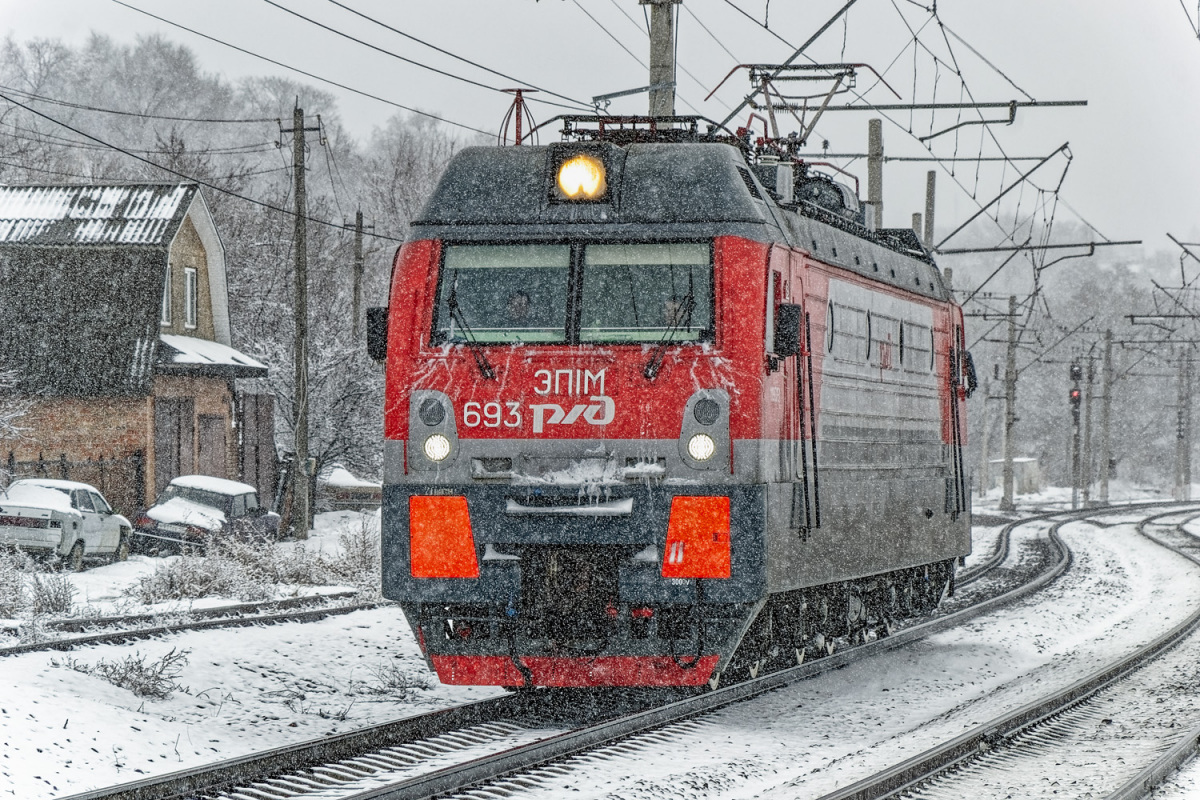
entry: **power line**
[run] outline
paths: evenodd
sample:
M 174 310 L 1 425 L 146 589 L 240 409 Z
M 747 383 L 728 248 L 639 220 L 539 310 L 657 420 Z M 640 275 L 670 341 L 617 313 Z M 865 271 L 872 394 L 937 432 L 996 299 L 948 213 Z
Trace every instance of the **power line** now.
M 344 229 L 343 225 L 304 215 L 299 215 L 294 212 L 254 198 L 235 192 L 168 166 L 163 165 L 99 138 L 28 106 L 0 92 L 0 98 L 81 136 L 136 160 L 212 190 L 266 209 L 290 216 L 302 216 L 305 220 L 337 229 Z M 399 242 L 403 240 L 381 234 L 371 233 L 376 238 Z
M 336 0 L 328 0 L 328 2 L 388 30 L 457 60 L 515 83 L 534 89 L 539 92 L 563 99 L 582 108 L 591 108 L 588 104 L 570 97 L 519 79 L 498 71 L 454 53 L 379 20 Z
M 266 4 L 292 15 L 308 23 L 375 51 L 401 61 L 452 79 L 460 81 L 470 85 L 496 92 L 501 92 L 498 88 L 424 64 L 365 41 L 286 7 L 272 0 L 261 0 Z
M 473 132 L 488 136 L 493 135 L 486 131 L 408 106 L 398 103 L 284 63 L 201 32 L 147 11 L 120 0 L 112 0 L 112 2 L 171 26 L 234 50 L 304 76 L 399 109 Z
M 161 115 L 138 112 L 133 112 L 93 106 L 61 100 L 17 89 L 12 87 L 0 86 L 0 89 L 23 97 L 66 107 L 96 112 L 147 119 L 154 119 L 168 121 L 233 124 L 242 123 L 266 123 L 275 122 L 275 118 L 203 118 Z

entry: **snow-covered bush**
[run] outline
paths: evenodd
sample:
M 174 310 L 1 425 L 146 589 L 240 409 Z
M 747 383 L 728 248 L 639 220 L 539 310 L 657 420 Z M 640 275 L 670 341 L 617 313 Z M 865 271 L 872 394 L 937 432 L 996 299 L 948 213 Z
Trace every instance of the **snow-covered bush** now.
M 48 614 L 67 614 L 72 610 L 76 588 L 65 573 L 32 573 L 28 584 L 29 608 L 35 615 Z
M 341 535 L 342 552 L 335 556 L 327 556 L 299 545 L 284 547 L 267 542 L 231 540 L 213 543 L 204 556 L 185 555 L 171 560 L 127 589 L 129 595 L 146 604 L 211 596 L 235 597 L 243 601 L 265 600 L 277 596 L 281 587 L 353 584 L 366 594 L 377 595 L 379 591 L 379 543 L 377 525 L 365 521 L 361 530 L 353 530 Z
M 424 676 L 413 676 L 403 670 L 394 662 L 381 662 L 371 672 L 371 678 L 367 680 L 355 680 L 351 682 L 351 694 L 369 695 L 390 700 L 407 700 L 416 690 L 427 690 L 432 687 L 430 681 Z
M 339 536 L 340 554 L 331 560 L 331 567 L 334 573 L 344 581 L 353 584 L 366 595 L 377 596 L 381 593 L 380 584 L 380 546 L 379 523 L 377 518 L 364 517 L 359 527 L 346 529 Z
M 7 548 L 0 548 L 0 617 L 14 617 L 25 607 L 24 592 L 24 572 L 26 565 L 27 557 L 19 551 Z
M 173 692 L 182 688 L 176 681 L 188 663 L 189 650 L 178 651 L 173 649 L 156 660 L 147 662 L 147 657 L 140 652 L 117 660 L 102 659 L 94 664 L 87 664 L 75 659 L 67 659 L 62 662 L 52 660 L 52 665 L 69 668 L 81 673 L 97 676 L 120 688 L 127 689 L 138 696 L 165 699 Z
M 213 554 L 204 556 L 183 555 L 159 567 L 152 574 L 140 576 L 137 582 L 125 590 L 143 604 L 152 604 L 171 600 L 190 599 L 211 596 L 235 597 L 246 602 L 270 598 L 273 592 L 269 586 L 252 578 L 242 564 L 224 555 Z

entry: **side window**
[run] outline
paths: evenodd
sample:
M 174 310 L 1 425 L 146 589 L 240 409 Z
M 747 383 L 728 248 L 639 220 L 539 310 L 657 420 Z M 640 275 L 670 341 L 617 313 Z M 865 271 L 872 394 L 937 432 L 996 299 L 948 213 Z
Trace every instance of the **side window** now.
M 72 501 L 74 506 L 78 509 L 82 511 L 94 512 L 95 510 L 88 492 L 81 490 L 74 490 L 72 493 Z
M 232 518 L 239 518 L 245 516 L 247 511 L 246 494 L 234 496 L 232 503 Z
M 172 277 L 170 264 L 168 264 L 165 269 L 164 287 L 160 313 L 160 325 L 169 327 L 172 323 L 172 304 L 171 281 Z
M 870 347 L 870 333 L 868 313 L 864 310 L 831 302 L 829 310 L 829 318 L 827 326 L 827 343 L 830 353 L 836 352 L 840 360 L 853 363 L 866 363 Z M 833 323 L 836 318 L 836 333 Z
M 827 309 L 826 330 L 826 351 L 831 353 L 834 351 L 835 333 L 835 309 L 834 304 L 830 302 Z
M 111 514 L 112 510 L 105 500 L 99 495 L 95 493 L 89 493 L 95 510 L 100 513 L 105 514 Z
M 192 329 L 197 328 L 197 308 L 198 304 L 197 293 L 197 271 L 193 268 L 185 268 L 185 327 Z

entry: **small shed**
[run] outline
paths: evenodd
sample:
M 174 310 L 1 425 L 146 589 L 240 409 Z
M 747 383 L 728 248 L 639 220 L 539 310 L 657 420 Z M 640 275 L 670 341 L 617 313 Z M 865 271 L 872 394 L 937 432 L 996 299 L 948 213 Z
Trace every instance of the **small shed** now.
M 1027 457 L 1013 458 L 1014 494 L 1034 494 L 1041 491 L 1042 483 L 1038 459 Z M 1002 488 L 1003 482 L 1004 460 L 1000 459 L 989 460 L 990 488 Z

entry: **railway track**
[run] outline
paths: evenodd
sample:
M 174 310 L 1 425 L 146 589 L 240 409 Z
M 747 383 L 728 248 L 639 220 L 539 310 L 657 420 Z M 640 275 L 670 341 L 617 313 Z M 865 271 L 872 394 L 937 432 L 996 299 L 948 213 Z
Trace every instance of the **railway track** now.
M 217 608 L 196 610 L 178 614 L 146 614 L 109 617 L 77 618 L 51 621 L 43 624 L 42 631 L 75 633 L 79 635 L 51 638 L 0 647 L 0 657 L 45 650 L 65 650 L 84 645 L 124 642 L 189 631 L 290 622 L 305 622 L 377 607 L 387 601 L 340 602 L 330 605 L 329 601 L 354 600 L 357 592 L 342 592 L 335 594 L 242 604 Z
M 461 792 L 472 786 L 488 785 L 488 793 L 502 795 L 529 783 L 520 773 L 540 767 L 554 770 L 553 762 L 639 734 L 653 737 L 655 728 L 680 722 L 821 673 L 844 667 L 854 660 L 910 644 L 1022 598 L 1050 583 L 1070 566 L 1070 553 L 1052 529 L 1049 535 L 1053 557 L 1045 570 L 1024 585 L 987 598 L 967 608 L 914 625 L 887 637 L 824 658 L 701 694 L 673 693 L 673 697 L 649 693 L 622 697 L 623 707 L 594 707 L 588 725 L 555 716 L 552 710 L 597 701 L 596 694 L 536 691 L 482 701 L 203 767 L 108 789 L 74 795 L 70 800 L 162 800 L 166 798 L 217 797 L 260 800 L 305 796 L 348 798 L 427 798 Z M 996 550 L 983 563 L 963 573 L 958 585 L 967 586 L 996 571 L 1008 556 L 1010 533 L 1022 525 L 1064 516 L 1061 511 L 1008 523 L 999 537 Z M 1065 515 L 1071 518 L 1105 513 L 1094 510 Z
M 1200 733 L 1200 702 L 1191 703 L 1182 715 L 1189 719 L 1185 727 L 1173 716 L 1169 725 L 1154 722 L 1166 704 L 1179 697 L 1176 685 L 1200 678 L 1200 636 L 1199 609 L 1182 622 L 1128 656 L 1115 661 L 1076 682 L 854 784 L 822 796 L 821 800 L 876 800 L 882 798 L 920 798 L 1084 796 L 1126 800 L 1148 796 L 1150 790 L 1195 753 Z M 1170 525 L 1169 537 L 1156 535 L 1147 529 L 1164 526 L 1163 518 L 1200 519 L 1200 509 L 1157 514 L 1138 523 L 1139 533 L 1200 565 L 1200 540 L 1181 531 L 1183 523 Z M 1181 547 L 1166 538 L 1185 539 Z

